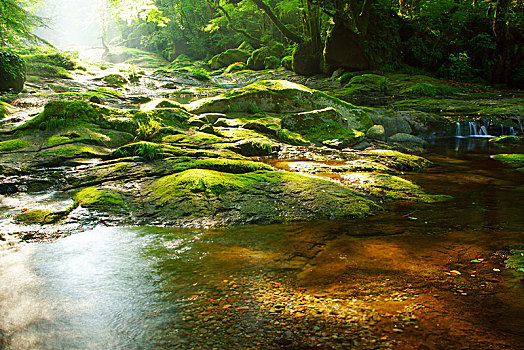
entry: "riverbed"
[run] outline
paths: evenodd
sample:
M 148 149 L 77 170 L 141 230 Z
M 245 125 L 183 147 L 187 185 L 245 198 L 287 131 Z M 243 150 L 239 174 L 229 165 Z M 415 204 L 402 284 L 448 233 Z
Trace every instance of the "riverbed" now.
M 454 200 L 430 205 L 402 201 L 384 204 L 386 209 L 367 219 L 237 227 L 210 230 L 155 227 L 96 227 L 52 242 L 6 245 L 0 253 L 0 324 L 2 347 L 9 349 L 247 349 L 306 349 L 310 348 L 333 349 L 461 349 L 465 348 L 518 349 L 524 342 L 524 274 L 504 266 L 504 251 L 524 246 L 522 203 L 524 196 L 524 176 L 489 159 L 491 150 L 486 140 L 468 141 L 452 139 L 431 145 L 424 156 L 435 164 L 421 173 L 404 173 L 404 177 L 420 185 L 429 193 L 451 194 Z

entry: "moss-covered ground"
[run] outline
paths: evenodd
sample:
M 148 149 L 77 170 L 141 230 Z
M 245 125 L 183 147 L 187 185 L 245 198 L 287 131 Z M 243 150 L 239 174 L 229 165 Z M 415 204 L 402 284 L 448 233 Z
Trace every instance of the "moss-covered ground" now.
M 0 144 L 4 165 L 14 161 L 22 168 L 49 174 L 48 167 L 59 169 L 45 180 L 45 186 L 69 192 L 76 206 L 117 216 L 131 215 L 137 223 L 160 222 L 172 225 L 213 225 L 279 222 L 365 216 L 380 208 L 376 203 L 384 199 L 434 202 L 444 198 L 425 194 L 416 184 L 392 175 L 404 171 L 420 170 L 430 164 L 425 159 L 391 150 L 359 152 L 347 149 L 366 139 L 366 131 L 382 111 L 353 105 L 324 92 L 284 80 L 263 80 L 232 90 L 196 86 L 178 89 L 163 97 L 130 109 L 112 108 L 103 104 L 104 99 L 123 104 L 132 83 L 129 67 L 96 77 L 97 86 L 79 92 L 75 86 L 52 95 L 56 100 L 49 101 L 39 114 L 3 134 Z M 201 63 L 191 61 L 182 56 L 167 66 L 161 59 L 136 50 L 114 50 L 108 55 L 111 59 L 129 65 L 144 63 L 151 68 L 161 68 L 154 74 L 181 74 L 186 78 L 208 80 L 208 70 L 199 70 Z M 344 164 L 296 169 L 305 174 L 277 170 L 265 156 L 275 157 L 295 151 L 297 157 L 324 159 L 326 150 L 346 160 Z M 17 216 L 18 222 L 25 224 L 53 224 L 70 213 L 31 209 Z M 352 76 L 343 89 L 360 89 L 359 85 L 373 85 L 369 92 L 388 93 L 391 81 L 378 75 Z M 367 187 L 357 181 L 336 181 L 319 178 L 326 172 L 345 175 L 364 174 L 375 182 Z M 290 73 L 281 69 L 257 72 L 258 77 L 275 73 L 285 75 Z M 199 100 L 185 104 L 174 98 L 185 94 Z M 47 57 L 34 56 L 31 61 L 52 64 Z M 74 69 L 75 62 L 64 61 L 63 69 Z M 246 71 L 230 72 L 224 74 L 242 76 Z

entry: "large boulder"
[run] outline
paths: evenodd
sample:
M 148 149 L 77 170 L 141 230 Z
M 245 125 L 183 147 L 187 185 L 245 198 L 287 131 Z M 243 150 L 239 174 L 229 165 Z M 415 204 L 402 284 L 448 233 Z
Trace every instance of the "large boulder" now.
M 238 112 L 251 113 L 255 110 L 260 112 L 281 113 L 287 113 L 306 112 L 331 107 L 337 111 L 344 120 L 345 127 L 350 129 L 365 130 L 373 125 L 368 114 L 368 109 L 358 108 L 351 104 L 328 95 L 322 92 L 310 89 L 302 85 L 283 80 L 266 80 L 256 82 L 245 87 L 233 90 L 224 94 L 192 102 L 187 107 L 190 112 L 195 114 L 210 113 L 223 113 Z
M 258 49 L 254 51 L 249 58 L 247 62 L 247 68 L 254 70 L 258 70 L 269 69 L 274 65 L 272 61 L 275 61 L 270 57 L 274 57 L 280 60 L 283 55 L 285 50 L 283 44 L 275 42 L 267 46 Z
M 26 66 L 24 60 L 18 55 L 14 53 L 6 51 L 0 51 L 0 92 L 7 92 L 11 91 L 15 93 L 19 93 L 23 90 L 26 76 Z
M 399 133 L 408 134 L 412 134 L 412 129 L 407 119 L 404 115 L 397 113 L 378 113 L 371 115 L 371 118 L 375 124 L 384 126 L 386 136 L 389 137 L 392 135 Z
M 310 76 L 321 72 L 320 65 L 320 55 L 314 52 L 311 42 L 305 42 L 297 45 L 294 50 L 293 55 L 292 68 L 294 72 L 301 75 Z
M 398 133 L 389 137 L 388 141 L 393 142 L 410 144 L 418 146 L 425 146 L 429 143 L 428 142 L 416 136 L 408 134 L 402 133 Z
M 366 55 L 366 54 L 360 44 L 359 38 L 357 34 L 349 30 L 341 24 L 336 24 L 327 36 L 324 51 L 324 58 L 327 70 L 332 71 L 338 68 L 344 68 L 348 70 L 366 70 L 370 69 L 370 64 Z
M 248 51 L 240 49 L 229 49 L 213 57 L 212 57 L 208 63 L 210 67 L 214 70 L 229 66 L 230 65 L 237 62 L 246 62 L 251 55 Z

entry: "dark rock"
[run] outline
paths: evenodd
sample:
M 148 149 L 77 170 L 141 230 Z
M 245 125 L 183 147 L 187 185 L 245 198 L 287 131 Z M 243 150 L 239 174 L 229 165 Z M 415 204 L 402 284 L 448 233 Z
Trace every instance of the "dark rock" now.
M 24 60 L 18 55 L 14 53 L 6 51 L 0 51 L 0 92 L 7 92 L 12 91 L 17 94 L 23 90 L 26 76 L 26 66 Z
M 402 133 L 398 133 L 389 137 L 388 141 L 392 142 L 405 143 L 414 144 L 420 146 L 422 146 L 427 145 L 427 141 L 424 140 L 416 136 L 408 134 Z
M 251 55 L 249 52 L 241 49 L 229 49 L 229 50 L 214 56 L 208 63 L 211 69 L 215 70 L 220 68 L 227 67 L 232 64 L 238 62 L 245 62 Z
M 18 187 L 13 183 L 0 183 L 0 194 L 3 195 L 11 194 L 19 192 L 18 191 Z
M 269 59 L 273 56 L 278 60 L 280 66 L 280 59 L 284 53 L 284 46 L 280 43 L 273 43 L 268 46 L 263 47 L 254 51 L 249 58 L 247 62 L 247 68 L 255 70 L 262 70 L 268 68 L 272 68 L 270 64 L 276 64 L 276 59 Z
M 215 131 L 212 125 L 208 124 L 206 124 L 199 128 L 199 131 L 202 132 L 210 134 L 215 134 Z
M 326 42 L 324 52 L 324 59 L 328 70 L 333 70 L 339 68 L 344 68 L 348 70 L 367 70 L 371 68 L 367 57 L 362 47 L 361 47 L 358 35 L 348 29 L 341 24 L 337 23 L 329 33 Z
M 314 52 L 311 42 L 307 42 L 296 45 L 293 55 L 292 67 L 294 72 L 301 75 L 310 76 L 321 72 L 320 65 L 320 55 Z
M 103 104 L 101 98 L 98 96 L 95 95 L 90 97 L 89 102 L 95 103 L 98 104 Z

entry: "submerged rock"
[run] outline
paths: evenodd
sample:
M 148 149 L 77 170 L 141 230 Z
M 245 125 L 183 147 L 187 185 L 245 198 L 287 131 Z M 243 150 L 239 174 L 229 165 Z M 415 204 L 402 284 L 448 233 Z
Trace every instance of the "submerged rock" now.
M 513 168 L 518 168 L 518 170 L 520 170 L 524 171 L 524 154 L 498 154 L 490 156 L 491 158 L 500 162 L 506 166 Z

